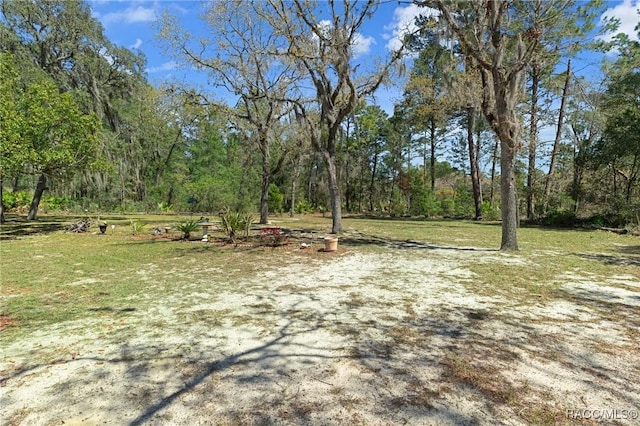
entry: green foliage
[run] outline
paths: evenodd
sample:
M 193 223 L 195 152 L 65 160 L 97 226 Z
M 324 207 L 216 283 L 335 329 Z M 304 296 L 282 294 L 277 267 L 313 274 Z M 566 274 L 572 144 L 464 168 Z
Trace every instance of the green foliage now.
M 314 209 L 312 204 L 306 200 L 301 200 L 297 202 L 296 202 L 295 206 L 294 211 L 297 214 L 302 214 L 313 213 Z
M 221 216 L 221 224 L 223 232 L 227 235 L 230 241 L 234 242 L 238 231 L 245 228 L 244 223 L 243 216 L 238 212 L 227 211 L 224 215 Z
M 84 114 L 69 93 L 60 93 L 54 83 L 50 80 L 45 80 L 29 86 L 23 93 L 19 94 L 17 105 L 17 111 L 24 119 L 16 123 L 20 138 L 20 152 L 28 152 L 28 161 L 36 172 L 50 175 L 65 176 L 93 167 L 98 157 L 98 148 L 97 137 L 98 121 L 96 116 L 92 114 Z
M 137 235 L 141 233 L 145 230 L 146 226 L 145 224 L 138 220 L 132 220 L 130 225 L 131 229 L 132 235 Z
M 548 226 L 567 227 L 574 225 L 576 222 L 576 217 L 573 211 L 562 209 L 558 209 L 549 211 L 543 220 L 543 224 Z
M 243 214 L 239 212 L 227 210 L 220 218 L 222 230 L 232 243 L 234 242 L 239 232 L 243 232 L 244 238 L 248 237 L 252 226 L 255 222 L 255 218 L 249 214 Z
M 501 215 L 500 210 L 497 205 L 492 206 L 489 202 L 486 201 L 482 203 L 482 217 L 486 220 L 492 221 L 501 220 Z
M 191 233 L 197 231 L 200 227 L 198 221 L 193 220 L 190 220 L 179 223 L 175 227 L 178 231 L 182 232 L 182 238 L 186 240 L 190 238 Z
M 25 123 L 26 118 L 18 109 L 21 93 L 15 88 L 19 87 L 19 75 L 12 54 L 6 53 L 0 53 L 0 171 L 0 178 L 17 172 L 33 153 L 26 145 L 21 143 L 21 136 Z
M 268 208 L 270 212 L 278 213 L 282 213 L 283 207 L 284 196 L 281 192 L 278 186 L 272 183 L 268 186 Z
M 42 207 L 48 210 L 55 211 L 69 210 L 75 205 L 75 201 L 67 196 L 63 196 L 50 195 L 43 197 Z
M 19 210 L 23 208 L 27 208 L 31 202 L 32 194 L 28 192 L 22 191 L 16 192 L 3 192 L 2 201 L 5 207 L 9 210 Z
M 157 210 L 164 213 L 169 213 L 173 212 L 173 206 L 165 202 L 158 202 L 156 206 Z
M 411 211 L 411 215 L 420 216 L 424 216 L 428 218 L 439 216 L 441 213 L 440 203 L 433 192 L 427 187 L 424 185 L 415 190 L 412 198 Z

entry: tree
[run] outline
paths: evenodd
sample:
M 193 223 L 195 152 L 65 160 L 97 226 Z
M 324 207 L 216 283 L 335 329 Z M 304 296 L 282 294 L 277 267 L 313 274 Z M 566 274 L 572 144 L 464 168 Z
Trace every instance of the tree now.
M 0 9 L 9 29 L 15 38 L 14 49 L 25 63 L 32 62 L 53 79 L 61 91 L 82 91 L 89 95 L 92 110 L 101 118 L 105 118 L 113 131 L 117 131 L 119 123 L 118 115 L 111 102 L 116 98 L 126 98 L 134 85 L 141 82 L 145 61 L 143 56 L 116 46 L 105 37 L 102 26 L 92 15 L 88 4 L 79 0 L 51 0 L 47 1 L 27 0 L 4 0 L 1 4 Z
M 283 141 L 276 135 L 276 128 L 279 122 L 290 110 L 290 103 L 286 101 L 288 91 L 297 78 L 294 67 L 276 59 L 272 53 L 282 49 L 281 41 L 260 16 L 262 4 L 256 3 L 247 4 L 241 7 L 232 2 L 213 2 L 206 7 L 202 16 L 210 31 L 210 38 L 195 43 L 188 31 L 177 31 L 179 27 L 174 17 L 165 14 L 161 35 L 186 62 L 208 71 L 214 85 L 225 89 L 239 98 L 237 107 L 228 111 L 236 118 L 236 127 L 248 132 L 248 139 L 254 142 L 261 155 L 261 179 L 260 224 L 268 223 L 268 196 L 271 179 L 281 168 L 290 149 L 281 149 L 279 153 L 274 151 L 274 144 Z M 280 154 L 273 162 L 273 154 Z
M 567 29 L 567 17 L 575 22 L 588 18 L 585 12 L 592 8 L 592 4 L 576 5 L 573 1 L 541 0 L 525 2 L 514 2 L 503 0 L 460 2 L 440 0 L 416 1 L 419 5 L 433 7 L 439 11 L 441 20 L 459 43 L 463 54 L 473 59 L 479 70 L 482 87 L 482 112 L 500 141 L 501 169 L 502 237 L 501 250 L 517 250 L 518 211 L 515 172 L 515 158 L 520 145 L 519 134 L 521 123 L 516 114 L 516 106 L 522 96 L 522 79 L 525 68 L 532 63 L 539 46 L 553 39 L 548 34 Z M 568 30 L 573 31 L 572 35 L 576 36 L 575 25 Z
M 543 214 L 547 212 L 551 190 L 552 179 L 555 172 L 558 154 L 560 146 L 560 141 L 562 136 L 568 95 L 571 79 L 571 62 L 569 59 L 567 66 L 559 111 L 557 121 L 556 131 L 551 156 L 549 168 L 545 181 L 543 201 Z
M 368 184 L 368 208 L 370 212 L 374 211 L 374 200 L 376 193 L 375 184 L 378 176 L 381 160 L 381 156 L 386 147 L 386 142 L 389 132 L 389 127 L 388 116 L 379 106 L 373 105 L 367 105 L 355 114 L 355 132 L 354 137 L 358 139 L 359 144 L 363 149 L 362 151 L 370 172 L 370 176 Z
M 140 86 L 144 86 L 143 81 L 144 57 L 114 45 L 104 36 L 102 26 L 92 15 L 88 3 L 77 0 L 53 0 L 44 2 L 33 0 L 5 0 L 0 3 L 2 18 L 0 27 L 3 45 L 15 54 L 16 61 L 20 63 L 21 77 L 26 84 L 39 81 L 43 74 L 49 76 L 61 92 L 71 93 L 82 110 L 95 113 L 111 131 L 99 132 L 101 147 L 109 159 L 127 162 L 120 149 L 124 145 L 135 144 L 130 140 L 129 125 L 125 123 L 118 108 L 123 108 Z M 87 174 L 82 177 L 78 194 L 88 194 L 87 183 L 98 184 L 105 193 L 112 184 L 111 179 L 128 180 L 130 175 L 110 176 L 103 173 Z M 99 191 L 94 188 L 93 194 Z
M 438 39 L 420 42 L 421 49 L 415 60 L 403 95 L 407 113 L 407 120 L 417 132 L 425 132 L 423 153 L 423 172 L 426 178 L 427 164 L 427 157 L 429 157 L 429 165 L 431 190 L 435 192 L 435 177 L 436 149 L 438 142 L 438 136 L 447 115 L 453 107 L 454 96 L 451 96 L 451 81 L 455 65 L 449 52 L 440 44 Z M 415 44 L 419 39 L 415 35 L 412 39 Z
M 5 209 L 2 201 L 3 183 L 5 178 L 20 172 L 32 153 L 27 146 L 21 143 L 21 132 L 24 127 L 24 117 L 18 111 L 18 105 L 20 101 L 20 92 L 15 89 L 19 87 L 19 75 L 14 62 L 12 53 L 0 53 L 0 159 L 0 213 L 0 223 L 5 223 Z
M 309 106 L 301 102 L 297 103 L 299 115 L 307 125 L 312 146 L 321 154 L 327 170 L 332 216 L 332 233 L 339 233 L 342 228 L 341 197 L 337 168 L 337 144 L 344 120 L 354 111 L 359 101 L 374 93 L 388 77 L 392 68 L 401 57 L 401 51 L 395 52 L 377 69 L 358 72 L 358 64 L 353 63 L 354 47 L 363 35 L 358 32 L 365 20 L 376 11 L 378 0 L 359 1 L 353 0 L 341 2 L 328 0 L 328 20 L 318 19 L 315 2 L 296 0 L 292 2 L 281 0 L 268 0 L 268 19 L 276 34 L 280 34 L 287 40 L 287 50 L 280 55 L 292 61 L 313 82 L 319 114 L 319 121 L 315 122 Z
M 58 89 L 50 79 L 32 85 L 23 93 L 16 110 L 23 118 L 20 130 L 20 143 L 24 145 L 22 149 L 32 153 L 29 160 L 33 172 L 39 176 L 27 219 L 35 220 L 42 195 L 45 189 L 48 178 L 69 176 L 75 172 L 95 165 L 98 157 L 98 145 L 97 141 L 98 121 L 96 115 L 83 113 L 78 105 L 69 93 L 59 93 Z

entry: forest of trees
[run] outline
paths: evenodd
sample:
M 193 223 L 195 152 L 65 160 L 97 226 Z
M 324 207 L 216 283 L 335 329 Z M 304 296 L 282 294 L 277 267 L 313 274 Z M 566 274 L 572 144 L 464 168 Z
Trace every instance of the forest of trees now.
M 354 59 L 353 47 L 364 22 L 377 12 L 378 0 L 329 2 L 328 17 L 318 18 L 314 2 L 300 1 L 211 2 L 204 6 L 202 18 L 209 31 L 208 40 L 196 39 L 169 13 L 161 18 L 157 36 L 176 59 L 209 72 L 211 85 L 206 91 L 175 81 L 151 85 L 146 77 L 144 56 L 110 42 L 85 1 L 0 0 L 0 187 L 2 191 L 1 222 L 9 210 L 36 220 L 39 209 L 102 212 L 216 212 L 226 209 L 259 213 L 262 224 L 274 213 L 330 212 L 335 232 L 340 232 L 342 213 L 502 220 L 502 249 L 517 249 L 516 228 L 520 221 L 565 225 L 586 221 L 609 226 L 640 224 L 640 43 L 621 33 L 608 43 L 592 35 L 607 2 L 554 0 L 452 2 L 441 0 L 415 1 L 419 6 L 437 11 L 417 20 L 417 31 L 406 36 L 402 48 L 366 65 Z M 602 56 L 602 80 L 592 81 L 576 73 L 572 65 L 583 49 L 590 49 Z M 379 87 L 402 81 L 402 94 L 391 116 L 371 100 Z M 219 90 L 236 95 L 233 106 L 217 100 Z M 611 20 L 601 29 L 615 32 L 616 22 Z M 543 128 L 553 138 L 541 138 Z

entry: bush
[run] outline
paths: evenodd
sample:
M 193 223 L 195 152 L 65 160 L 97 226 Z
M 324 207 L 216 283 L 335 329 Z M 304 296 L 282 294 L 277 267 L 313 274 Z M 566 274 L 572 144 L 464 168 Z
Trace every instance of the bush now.
M 298 201 L 295 205 L 294 212 L 297 214 L 304 214 L 311 213 L 314 211 L 313 206 L 311 203 L 306 200 L 300 200 L 302 201 Z
M 270 212 L 278 213 L 282 213 L 284 196 L 280 191 L 277 185 L 270 183 L 268 190 L 268 197 L 267 201 L 268 205 L 268 208 Z
M 200 226 L 198 222 L 194 220 L 190 220 L 178 224 L 174 227 L 179 231 L 183 233 L 182 238 L 186 240 L 190 239 L 190 234 L 193 232 L 198 230 Z
M 411 210 L 411 214 L 416 216 L 423 215 L 428 218 L 440 215 L 441 213 L 440 204 L 433 192 L 426 188 L 422 188 L 415 194 L 415 198 L 412 203 Z
M 248 238 L 249 231 L 255 220 L 252 215 L 243 215 L 238 212 L 227 211 L 224 215 L 221 216 L 221 226 L 223 231 L 228 237 L 231 242 L 234 242 L 239 231 L 244 231 L 244 236 Z
M 132 233 L 134 236 L 139 234 L 143 232 L 146 227 L 146 225 L 139 221 L 138 220 L 134 221 L 132 219 L 131 224 L 131 229 Z
M 564 209 L 557 209 L 548 212 L 546 216 L 543 219 L 542 223 L 548 226 L 569 227 L 577 223 L 577 219 L 573 211 L 568 210 Z
M 173 207 L 172 205 L 165 202 L 160 202 L 156 204 L 156 207 L 159 212 L 168 213 L 172 213 L 173 211 Z
M 271 227 L 269 228 L 264 228 L 260 230 L 260 237 L 263 243 L 270 246 L 275 247 L 283 245 L 289 243 L 289 236 L 283 232 L 281 228 L 277 227 Z
M 30 193 L 23 191 L 19 191 L 17 192 L 3 192 L 2 202 L 7 210 L 14 210 L 19 209 L 26 208 L 30 205 L 32 197 Z
M 493 221 L 501 219 L 501 212 L 499 207 L 495 205 L 491 206 L 489 202 L 482 202 L 482 213 L 483 219 Z
M 43 209 L 58 211 L 71 209 L 74 205 L 74 201 L 70 197 L 64 196 L 46 196 L 43 200 L 42 205 Z

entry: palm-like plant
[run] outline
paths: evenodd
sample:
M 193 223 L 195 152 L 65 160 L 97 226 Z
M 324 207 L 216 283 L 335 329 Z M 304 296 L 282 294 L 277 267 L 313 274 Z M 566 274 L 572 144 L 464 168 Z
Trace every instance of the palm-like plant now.
M 228 236 L 230 241 L 235 242 L 236 232 L 244 228 L 244 221 L 240 213 L 236 212 L 228 212 L 221 216 L 221 223 L 223 232 Z
M 176 225 L 176 229 L 181 232 L 183 233 L 182 239 L 188 240 L 190 237 L 191 232 L 197 231 L 198 230 L 200 226 L 198 222 L 194 220 L 189 220 Z

